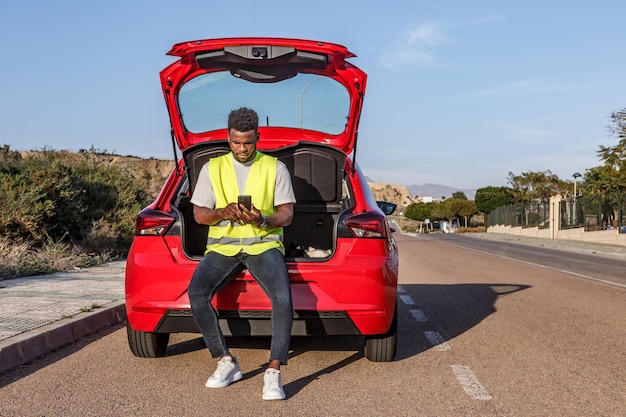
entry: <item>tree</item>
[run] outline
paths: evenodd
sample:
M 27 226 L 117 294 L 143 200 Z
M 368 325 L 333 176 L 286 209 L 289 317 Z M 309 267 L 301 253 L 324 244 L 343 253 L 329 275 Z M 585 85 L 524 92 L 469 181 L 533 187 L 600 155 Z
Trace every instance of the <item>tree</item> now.
M 466 199 L 452 198 L 443 203 L 449 206 L 454 218 L 463 218 L 465 227 L 467 227 L 467 223 L 468 217 L 475 213 L 477 210 L 475 203 Z
M 511 190 L 514 201 L 519 203 L 523 202 L 527 202 L 535 200 L 547 200 L 552 196 L 557 194 L 568 195 L 571 184 L 560 179 L 549 170 L 541 172 L 524 172 L 520 175 L 516 175 L 511 172 L 508 173 L 508 182 L 511 186 Z
M 454 198 L 464 200 L 468 200 L 467 197 L 463 191 L 457 191 L 452 194 L 452 198 Z
M 474 200 L 477 210 L 487 214 L 499 207 L 508 205 L 514 202 L 510 188 L 504 187 L 487 186 L 487 187 L 480 188 L 476 191 L 475 200 Z
M 410 219 L 422 221 L 432 218 L 432 211 L 435 206 L 436 208 L 436 203 L 431 202 L 427 203 L 413 203 L 408 206 L 404 211 L 404 216 Z
M 606 194 L 616 192 L 619 190 L 619 171 L 606 166 L 599 166 L 587 169 L 584 175 L 584 181 L 581 187 L 581 189 L 584 195 Z
M 454 219 L 464 218 L 465 227 L 467 225 L 467 218 L 478 211 L 473 201 L 456 198 L 450 198 L 438 204 L 435 204 L 431 213 L 432 218 L 436 220 L 441 220 L 445 219 L 450 221 L 451 224 Z
M 588 196 L 598 195 L 598 205 L 606 216 L 607 219 L 613 218 L 613 226 L 617 226 L 617 221 L 620 217 L 618 199 L 620 194 L 626 190 L 626 108 L 610 114 L 611 124 L 607 127 L 610 136 L 614 136 L 618 138 L 618 143 L 613 146 L 600 146 L 597 154 L 604 164 L 600 166 L 585 170 L 584 181 L 581 188 L 584 194 Z
M 454 199 L 449 199 L 436 204 L 431 213 L 433 218 L 436 220 L 444 220 L 442 219 L 452 220 L 455 216 L 452 205 L 449 203 Z
M 612 113 L 610 117 L 613 123 L 608 126 L 608 130 L 611 136 L 616 136 L 619 140 L 618 144 L 612 147 L 608 147 L 600 146 L 598 154 L 605 163 L 605 165 L 613 167 L 622 171 L 626 168 L 626 108 L 619 111 Z
M 593 168 L 587 171 L 585 175 L 585 183 L 589 182 L 589 186 L 592 190 L 615 191 L 621 191 L 626 189 L 626 108 L 611 114 L 611 119 L 612 123 L 608 126 L 608 130 L 611 136 L 615 136 L 619 139 L 618 143 L 614 146 L 605 147 L 601 145 L 597 154 L 604 163 L 602 167 Z

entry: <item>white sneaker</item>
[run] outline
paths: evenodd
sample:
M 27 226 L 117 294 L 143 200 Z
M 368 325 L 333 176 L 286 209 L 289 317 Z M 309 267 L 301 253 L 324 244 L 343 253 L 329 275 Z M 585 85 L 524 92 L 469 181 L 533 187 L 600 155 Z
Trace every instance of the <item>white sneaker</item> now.
M 264 375 L 263 400 L 284 400 L 286 397 L 281 382 L 280 370 L 268 368 Z
M 205 386 L 209 388 L 222 388 L 227 386 L 233 382 L 240 380 L 242 376 L 238 363 L 234 357 L 226 356 L 221 359 L 218 362 L 216 371 L 208 379 Z

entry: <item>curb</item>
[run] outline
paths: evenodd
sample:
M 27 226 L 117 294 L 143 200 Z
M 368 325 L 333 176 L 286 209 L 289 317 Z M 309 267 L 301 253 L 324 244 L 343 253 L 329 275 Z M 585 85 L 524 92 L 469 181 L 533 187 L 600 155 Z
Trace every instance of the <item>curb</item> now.
M 75 317 L 63 319 L 36 329 L 10 338 L 0 343 L 0 374 L 40 357 L 50 352 L 72 343 L 103 328 L 108 327 L 126 320 L 125 300 L 121 300 L 116 302 L 110 303 L 95 311 L 86 313 L 79 313 Z

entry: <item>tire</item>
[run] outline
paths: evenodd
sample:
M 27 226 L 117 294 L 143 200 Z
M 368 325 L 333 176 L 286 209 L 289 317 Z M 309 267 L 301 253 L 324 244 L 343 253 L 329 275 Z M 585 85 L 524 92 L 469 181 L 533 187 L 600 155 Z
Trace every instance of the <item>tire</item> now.
M 138 357 L 151 358 L 164 357 L 165 355 L 170 336 L 170 333 L 154 333 L 137 331 L 131 328 L 130 325 L 127 325 L 127 335 L 129 347 L 133 354 Z
M 365 341 L 364 354 L 367 359 L 373 362 L 392 362 L 395 356 L 397 347 L 397 305 L 396 307 L 391 325 L 387 333 L 379 335 L 366 336 Z

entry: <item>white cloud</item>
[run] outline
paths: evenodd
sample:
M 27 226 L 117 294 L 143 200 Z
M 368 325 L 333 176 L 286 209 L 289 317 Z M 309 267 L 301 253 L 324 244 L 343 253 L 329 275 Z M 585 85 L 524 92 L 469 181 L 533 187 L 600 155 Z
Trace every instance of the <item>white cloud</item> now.
M 409 67 L 428 65 L 435 63 L 435 58 L 431 51 L 433 47 L 452 41 L 444 32 L 442 25 L 436 22 L 428 22 L 404 32 L 398 38 L 391 41 L 387 46 L 383 48 L 384 52 L 379 58 L 379 63 L 386 68 L 394 70 L 400 70 Z
M 413 29 L 408 32 L 407 43 L 410 48 L 419 48 L 429 46 L 436 46 L 443 43 L 449 42 L 450 40 L 444 32 L 441 24 L 437 22 L 430 22 L 421 25 Z
M 436 47 L 443 45 L 457 42 L 457 39 L 448 34 L 451 28 L 466 26 L 474 26 L 501 20 L 499 16 L 482 18 L 453 22 L 442 22 L 434 21 L 422 23 L 396 35 L 382 47 L 383 51 L 378 60 L 383 67 L 393 70 L 402 70 L 424 66 L 431 66 L 437 64 L 437 58 L 435 53 Z

